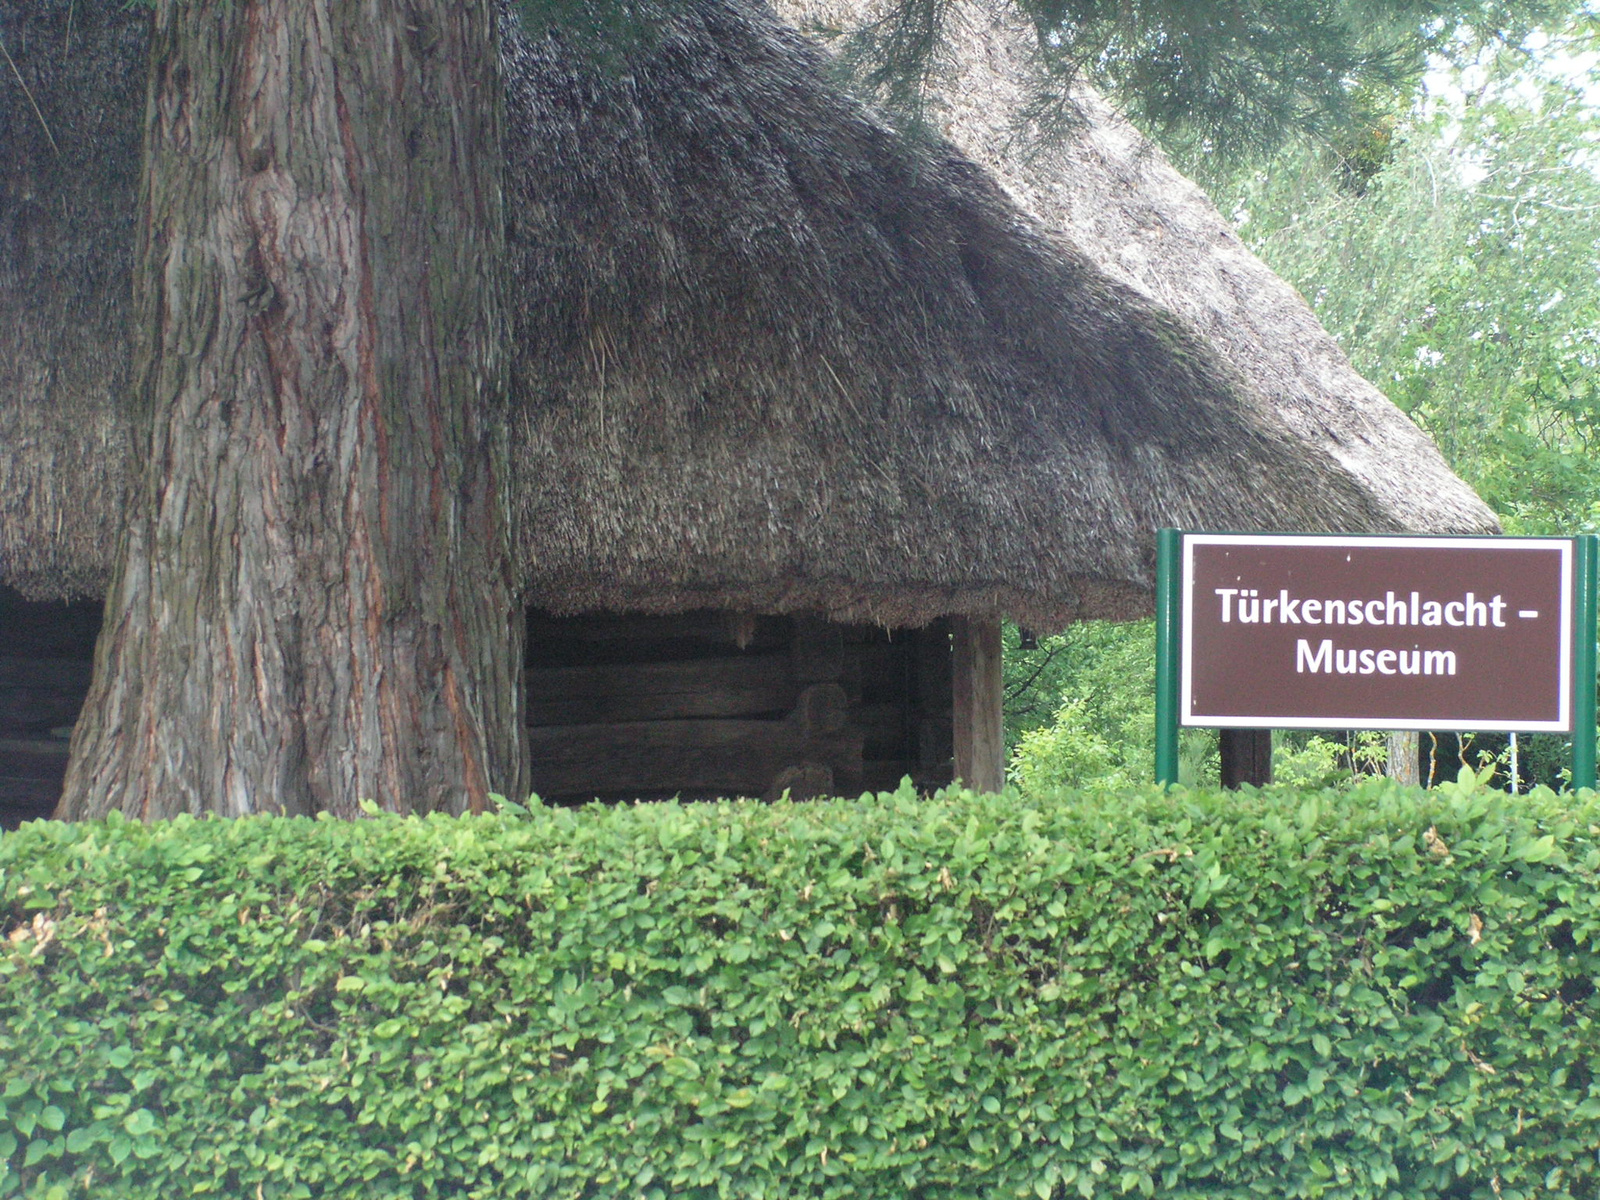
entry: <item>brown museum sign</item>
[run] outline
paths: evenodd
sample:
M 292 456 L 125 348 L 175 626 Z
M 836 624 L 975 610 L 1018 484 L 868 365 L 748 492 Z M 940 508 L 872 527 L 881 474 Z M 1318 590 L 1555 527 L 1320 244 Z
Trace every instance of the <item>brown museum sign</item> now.
M 1182 540 L 1180 723 L 1187 726 L 1564 731 L 1572 729 L 1573 541 L 1569 539 L 1379 537 L 1188 534 Z

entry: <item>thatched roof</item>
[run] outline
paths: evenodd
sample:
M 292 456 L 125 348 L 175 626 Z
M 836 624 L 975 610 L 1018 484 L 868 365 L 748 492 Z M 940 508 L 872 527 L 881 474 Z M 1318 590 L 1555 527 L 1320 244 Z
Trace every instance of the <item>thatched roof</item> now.
M 1207 196 L 1086 82 L 1072 92 L 1080 123 L 1047 137 L 1017 120 L 1031 106 L 1031 33 L 1003 0 L 975 0 L 946 9 L 947 50 L 939 59 L 930 86 L 930 119 L 941 134 L 994 178 L 1025 211 L 1087 252 L 1103 270 L 1189 322 L 1240 375 L 1255 404 L 1273 409 L 1298 436 L 1327 450 L 1406 528 L 1427 532 L 1477 532 L 1498 527 L 1478 497 L 1451 472 L 1433 442 L 1359 373 L 1301 296 L 1244 245 Z M 774 0 L 779 15 L 803 29 L 838 39 L 873 18 L 878 0 Z
M 0 62 L 0 580 L 39 598 L 98 594 L 105 585 L 121 504 L 127 442 L 119 405 L 125 393 L 128 356 L 125 333 L 143 96 L 144 17 L 113 4 L 46 0 L 8 0 L 0 5 L 0 33 L 12 62 Z
M 1181 307 L 1106 263 L 1108 241 L 1079 245 L 1054 232 L 951 144 L 905 139 L 829 84 L 817 49 L 762 12 L 716 0 L 677 4 L 661 38 L 619 72 L 578 67 L 549 40 L 513 54 L 513 168 L 522 305 L 518 381 L 525 407 L 523 536 L 534 599 L 555 609 L 726 606 L 771 610 L 816 608 L 897 623 L 995 607 L 1044 628 L 1080 615 L 1127 615 L 1146 606 L 1155 527 L 1483 530 L 1493 519 L 1407 420 L 1345 369 L 1353 386 L 1301 389 L 1331 417 L 1320 429 L 1265 390 L 1278 370 L 1243 337 L 1220 342 L 1209 328 L 1231 316 L 1211 295 Z M 1359 405 L 1382 406 L 1373 446 L 1389 458 L 1385 478 L 1340 460 Z M 1324 356 L 1338 352 L 1298 301 L 1272 348 L 1309 326 Z M 1158 211 L 1172 192 L 1129 199 L 1101 188 L 1093 203 Z M 1228 236 L 1212 210 L 1210 235 Z
M 821 50 L 748 0 L 681 0 L 664 6 L 660 28 L 616 60 L 591 61 L 551 38 L 507 39 L 509 200 L 515 277 L 520 543 L 531 602 L 553 609 L 821 611 L 897 624 L 996 608 L 1042 628 L 1082 615 L 1129 615 L 1146 607 L 1155 527 L 1480 530 L 1493 520 L 1397 411 L 1333 385 L 1305 389 L 1321 426 L 1261 385 L 1274 372 L 1206 327 L 1226 309 L 1183 307 L 1118 264 L 1104 243 L 1067 239 L 950 143 L 905 138 L 829 82 Z M 117 460 L 111 457 L 80 506 L 49 468 L 63 539 L 6 485 L 0 492 L 0 576 L 69 592 L 104 573 Z M 72 347 L 14 333 L 28 299 L 0 298 L 1 333 L 46 375 Z M 88 412 L 120 388 L 119 371 L 101 366 L 90 383 L 41 396 L 41 411 Z M 1384 406 L 1370 439 L 1391 477 L 1381 482 L 1343 442 L 1362 404 Z M 0 415 L 33 403 L 0 389 Z M 83 272 L 54 282 L 63 295 L 91 281 Z M 21 147 L 41 177 L 38 147 Z

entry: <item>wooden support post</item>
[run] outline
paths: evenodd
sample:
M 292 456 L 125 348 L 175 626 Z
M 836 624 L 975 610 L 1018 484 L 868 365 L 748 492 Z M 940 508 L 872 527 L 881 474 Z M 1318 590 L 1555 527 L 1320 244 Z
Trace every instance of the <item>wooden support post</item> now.
M 968 788 L 980 792 L 998 792 L 1004 784 L 1004 745 L 1002 712 L 1001 623 L 998 616 L 958 616 L 951 619 L 953 650 L 953 718 L 955 774 Z
M 1224 788 L 1235 789 L 1246 784 L 1259 787 L 1272 783 L 1272 748 L 1271 729 L 1221 729 L 1219 738 L 1221 783 Z
M 1179 724 L 1182 630 L 1181 531 L 1164 527 L 1157 534 L 1156 641 L 1154 757 L 1155 781 L 1164 789 L 1179 782 Z
M 1596 785 L 1597 637 L 1597 606 L 1600 602 L 1600 542 L 1593 534 L 1576 538 L 1574 569 L 1574 666 L 1572 787 L 1594 789 Z

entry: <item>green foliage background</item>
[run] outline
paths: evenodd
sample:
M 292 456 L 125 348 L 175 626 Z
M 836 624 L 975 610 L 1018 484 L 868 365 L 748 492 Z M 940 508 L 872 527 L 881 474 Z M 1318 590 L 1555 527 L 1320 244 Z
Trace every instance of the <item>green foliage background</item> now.
M 1155 633 L 1153 620 L 1120 623 L 1094 621 L 1077 623 L 1058 635 L 1038 639 L 1037 648 L 1024 650 L 1015 627 L 1005 628 L 1006 734 L 1010 749 L 1009 778 L 1026 792 L 1063 787 L 1091 787 L 1102 790 L 1151 785 L 1154 779 L 1155 681 Z M 1381 773 L 1385 759 L 1383 739 L 1372 735 L 1275 731 L 1274 779 L 1282 784 L 1315 789 L 1349 782 L 1361 775 Z M 1186 786 L 1217 785 L 1220 767 L 1216 730 L 1180 729 L 1179 780 Z M 1447 755 L 1441 778 L 1453 778 L 1461 762 Z M 1476 763 L 1476 747 L 1468 747 L 1468 760 Z
M 1595 172 L 1600 119 L 1581 78 L 1502 59 L 1458 80 L 1470 89 L 1438 100 L 1409 118 L 1374 127 L 1379 168 L 1356 188 L 1339 184 L 1324 153 L 1306 150 L 1236 176 L 1216 189 L 1215 198 L 1249 244 L 1305 295 L 1360 369 L 1435 437 L 1451 464 L 1499 513 L 1509 533 L 1593 532 L 1600 520 L 1600 466 L 1595 465 L 1600 407 L 1594 376 L 1600 357 L 1600 182 Z
M 1155 670 L 1155 633 L 1153 620 L 1119 624 L 1105 621 L 1078 622 L 1060 634 L 1039 639 L 1037 649 L 1022 650 L 1018 630 L 1008 625 L 1003 632 L 1006 689 L 1005 714 L 1007 744 L 1012 747 L 1009 777 L 1026 790 L 1071 787 L 1115 788 L 1146 785 L 1154 782 Z M 1185 729 L 1180 736 L 1180 779 L 1187 787 L 1218 781 L 1217 741 L 1215 731 Z
M 1080 792 L 1044 796 L 898 795 L 802 805 L 718 804 L 519 811 L 479 818 L 36 823 L 0 840 L 1 1196 L 515 1197 L 1058 1197 L 1591 1198 L 1600 1184 L 1600 1000 L 1600 804 L 1543 792 L 1511 807 L 1473 782 L 1415 794 L 1372 784 L 1348 793 Z

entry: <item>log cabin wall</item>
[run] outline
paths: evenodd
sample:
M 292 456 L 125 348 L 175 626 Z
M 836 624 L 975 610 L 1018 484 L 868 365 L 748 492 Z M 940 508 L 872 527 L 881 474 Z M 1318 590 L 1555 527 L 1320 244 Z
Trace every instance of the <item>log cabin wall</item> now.
M 770 617 L 707 610 L 674 616 L 599 614 L 559 619 L 536 611 L 529 618 L 527 676 L 533 790 L 550 802 L 752 796 L 850 794 L 896 787 L 904 775 L 928 791 L 952 780 L 951 643 L 948 622 L 896 632 L 804 618 Z
M 890 630 L 813 620 L 704 611 L 669 618 L 610 614 L 561 619 L 530 614 L 527 674 L 534 789 L 550 801 L 776 796 L 786 789 L 797 797 L 893 789 L 908 775 L 920 790 L 932 791 L 953 779 L 951 628 L 947 620 L 920 629 Z M 72 726 L 87 692 L 101 616 L 100 604 L 33 603 L 0 586 L 0 828 L 50 815 L 59 796 Z
M 71 604 L 26 602 L 13 590 L 0 585 L 0 828 L 13 829 L 23 821 L 50 816 L 60 795 L 71 731 L 88 690 L 102 607 L 98 602 Z

